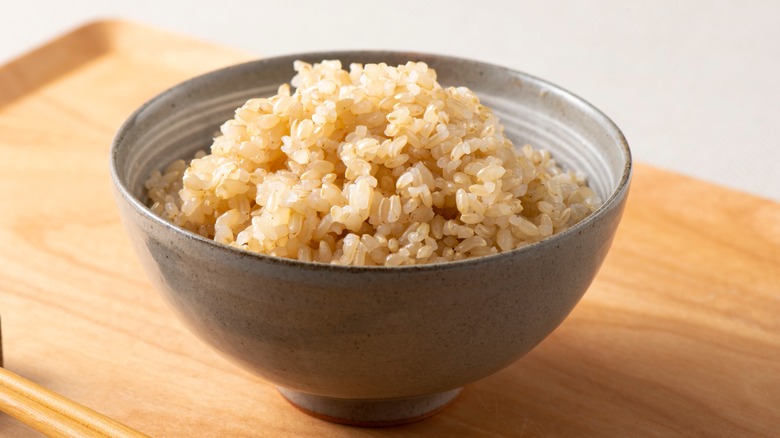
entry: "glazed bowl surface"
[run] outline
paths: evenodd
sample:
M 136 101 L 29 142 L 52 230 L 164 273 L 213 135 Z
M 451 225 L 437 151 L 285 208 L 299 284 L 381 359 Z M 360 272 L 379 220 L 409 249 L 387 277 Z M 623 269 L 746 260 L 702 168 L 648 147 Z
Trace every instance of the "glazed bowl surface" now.
M 246 369 L 275 384 L 286 398 L 305 411 L 334 421 L 368 425 L 394 424 L 422 418 L 437 411 L 454 398 L 463 385 L 479 380 L 513 363 L 537 345 L 563 321 L 588 289 L 610 247 L 626 201 L 631 173 L 631 155 L 624 137 L 612 121 L 584 100 L 543 80 L 499 66 L 445 56 L 400 52 L 330 52 L 301 54 L 258 60 L 209 73 L 175 86 L 144 104 L 121 126 L 112 145 L 110 165 L 119 212 L 150 280 L 187 327 L 206 343 Z M 293 60 L 313 62 L 338 58 L 343 64 L 381 62 L 393 65 L 422 60 L 435 69 L 441 85 L 468 86 L 499 116 L 514 144 L 548 149 L 559 164 L 588 174 L 590 185 L 604 201 L 595 212 L 569 230 L 511 252 L 448 263 L 397 267 L 352 267 L 303 262 L 250 253 L 219 244 L 182 229 L 153 214 L 146 205 L 144 182 L 152 171 L 208 147 L 217 129 L 249 98 L 270 96 L 294 75 Z

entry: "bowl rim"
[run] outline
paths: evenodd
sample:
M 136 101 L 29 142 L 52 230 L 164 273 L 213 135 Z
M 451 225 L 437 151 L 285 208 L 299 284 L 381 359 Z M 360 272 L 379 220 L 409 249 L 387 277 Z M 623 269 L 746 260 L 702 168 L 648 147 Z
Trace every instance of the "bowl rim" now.
M 227 255 L 244 258 L 251 258 L 267 263 L 313 271 L 331 271 L 349 273 L 373 273 L 429 271 L 468 267 L 533 251 L 538 247 L 553 245 L 596 221 L 618 205 L 627 193 L 633 172 L 633 159 L 627 140 L 618 126 L 600 110 L 578 95 L 548 81 L 512 68 L 467 58 L 422 52 L 383 50 L 340 50 L 303 52 L 257 59 L 228 66 L 200 74 L 163 90 L 133 111 L 117 130 L 111 142 L 109 162 L 111 180 L 117 193 L 143 218 L 171 231 L 180 236 L 206 245 Z M 231 70 L 236 70 L 289 60 L 290 64 L 296 59 L 317 58 L 321 60 L 336 59 L 346 56 L 359 57 L 366 54 L 373 56 L 401 56 L 413 59 L 434 59 L 486 67 L 519 77 L 556 95 L 570 105 L 578 107 L 598 122 L 617 142 L 625 158 L 620 179 L 616 187 L 598 208 L 575 225 L 561 232 L 513 250 L 453 261 L 399 266 L 360 266 L 301 261 L 248 251 L 217 242 L 180 227 L 153 213 L 150 208 L 134 196 L 119 177 L 117 169 L 117 152 L 127 133 L 146 110 L 171 93 Z

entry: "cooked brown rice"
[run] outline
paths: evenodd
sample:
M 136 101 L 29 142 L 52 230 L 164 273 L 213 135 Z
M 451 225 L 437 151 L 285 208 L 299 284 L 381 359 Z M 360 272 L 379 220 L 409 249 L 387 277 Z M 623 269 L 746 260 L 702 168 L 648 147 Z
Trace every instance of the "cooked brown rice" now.
M 273 256 L 344 265 L 404 265 L 450 261 L 512 250 L 565 230 L 592 212 L 600 202 L 581 173 L 562 170 L 548 152 L 526 145 L 515 149 L 494 114 L 467 87 L 442 87 L 436 80 L 436 72 L 420 61 L 394 67 L 383 64 L 352 64 L 347 72 L 338 60 L 313 64 L 295 61 L 294 94 L 286 83 L 274 97 L 250 99 L 221 128 L 211 147 L 211 154 L 200 153 L 188 163 L 179 159 L 162 172 L 155 171 L 146 183 L 152 211 L 177 225 L 224 244 Z

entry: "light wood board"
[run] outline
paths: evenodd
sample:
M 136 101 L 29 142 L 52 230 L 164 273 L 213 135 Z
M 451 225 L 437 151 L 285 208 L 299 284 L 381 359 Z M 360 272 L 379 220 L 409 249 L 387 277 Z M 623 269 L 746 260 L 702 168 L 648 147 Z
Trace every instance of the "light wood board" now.
M 0 68 L 0 307 L 6 368 L 152 436 L 691 436 L 776 436 L 780 431 L 780 204 L 638 164 L 626 212 L 612 250 L 594 284 L 568 319 L 535 350 L 505 370 L 467 387 L 456 402 L 439 415 L 419 423 L 388 429 L 363 429 L 334 425 L 306 416 L 288 405 L 270 384 L 243 371 L 210 350 L 182 327 L 147 281 L 125 235 L 110 191 L 108 152 L 113 133 L 134 108 L 163 89 L 192 76 L 254 56 L 129 23 L 110 21 L 90 24 Z M 35 436 L 35 432 L 0 414 L 0 436 Z

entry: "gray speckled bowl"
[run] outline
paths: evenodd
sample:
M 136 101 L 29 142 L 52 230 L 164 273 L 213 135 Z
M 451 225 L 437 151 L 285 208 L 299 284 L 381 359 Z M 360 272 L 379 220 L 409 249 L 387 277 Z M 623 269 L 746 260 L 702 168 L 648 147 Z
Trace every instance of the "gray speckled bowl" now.
M 561 323 L 587 290 L 609 249 L 626 200 L 631 172 L 630 152 L 622 133 L 606 116 L 581 99 L 549 83 L 513 70 L 477 62 L 427 54 L 388 52 L 333 52 L 303 54 L 260 60 L 212 72 L 171 88 L 138 109 L 118 131 L 111 150 L 111 171 L 120 213 L 149 277 L 184 323 L 201 339 L 240 365 L 274 383 L 288 400 L 306 412 L 333 421 L 365 425 L 395 424 L 423 418 L 438 411 L 458 394 L 459 388 L 504 368 L 532 349 Z M 341 59 L 345 66 L 352 62 L 384 62 L 394 65 L 420 59 L 436 69 L 442 85 L 468 85 L 499 115 L 516 145 L 527 143 L 550 149 L 560 164 L 587 172 L 591 185 L 606 201 L 594 214 L 570 229 L 541 242 L 507 253 L 457 262 L 409 267 L 343 267 L 285 260 L 236 250 L 185 231 L 152 214 L 145 204 L 143 183 L 151 171 L 209 146 L 214 132 L 247 98 L 274 95 L 278 85 L 291 79 L 293 60 Z

